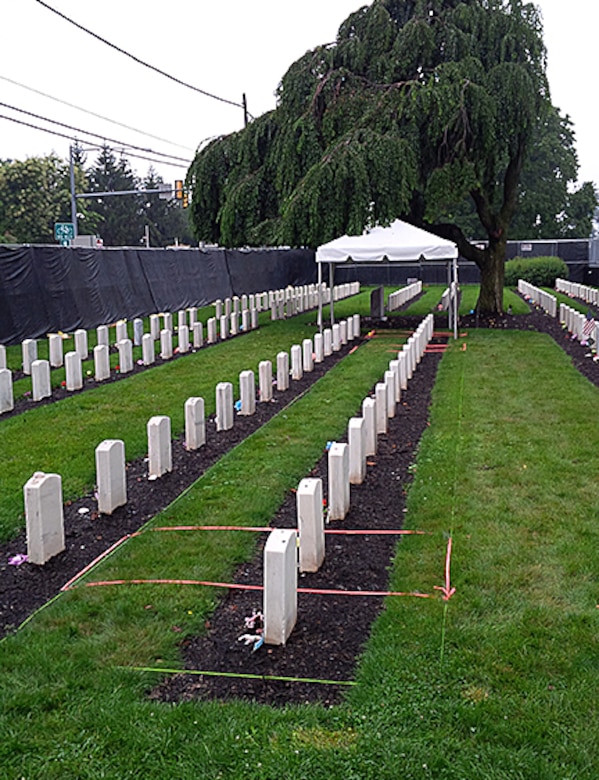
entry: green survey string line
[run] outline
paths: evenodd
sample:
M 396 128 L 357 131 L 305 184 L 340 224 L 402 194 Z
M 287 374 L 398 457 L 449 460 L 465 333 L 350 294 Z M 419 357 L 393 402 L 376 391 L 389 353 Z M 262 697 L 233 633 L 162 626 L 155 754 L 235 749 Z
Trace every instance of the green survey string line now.
M 346 681 L 309 678 L 288 677 L 273 675 L 263 675 L 255 674 L 181 669 L 175 669 L 155 667 L 118 666 L 117 669 L 148 673 L 176 674 L 232 678 L 267 681 L 274 681 L 330 685 L 353 686 L 358 684 L 354 681 Z
M 456 512 L 458 465 L 458 457 L 460 449 L 462 434 L 463 400 L 464 389 L 465 361 L 465 351 L 462 354 L 464 358 L 462 362 L 460 377 L 460 383 L 458 396 L 457 425 L 456 445 L 455 449 L 453 483 L 450 517 L 450 526 L 449 535 L 452 539 Z M 446 638 L 449 601 L 446 600 L 444 606 L 441 631 L 440 664 L 443 664 Z

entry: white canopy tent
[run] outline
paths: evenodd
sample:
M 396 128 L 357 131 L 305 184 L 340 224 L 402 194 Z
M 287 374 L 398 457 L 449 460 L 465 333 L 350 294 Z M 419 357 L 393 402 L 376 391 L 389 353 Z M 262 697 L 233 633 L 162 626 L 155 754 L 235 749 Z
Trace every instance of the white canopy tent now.
M 448 265 L 448 285 L 452 290 L 450 312 L 450 321 L 457 339 L 457 291 L 458 287 L 457 268 L 458 249 L 455 244 L 397 219 L 389 227 L 376 227 L 360 236 L 342 236 L 319 247 L 316 253 L 318 268 L 319 291 L 322 286 L 322 267 L 325 262 L 329 265 L 329 285 L 332 291 L 334 280 L 334 266 L 340 263 L 352 263 L 364 265 L 377 265 L 385 262 L 394 263 L 412 263 L 422 261 L 445 261 Z M 319 293 L 319 325 L 322 325 L 322 299 Z M 331 321 L 334 321 L 333 304 L 331 300 Z

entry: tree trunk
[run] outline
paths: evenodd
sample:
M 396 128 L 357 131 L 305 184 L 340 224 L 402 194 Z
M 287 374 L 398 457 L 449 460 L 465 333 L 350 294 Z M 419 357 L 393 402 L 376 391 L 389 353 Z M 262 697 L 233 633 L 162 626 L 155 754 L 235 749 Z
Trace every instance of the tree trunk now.
M 480 290 L 476 308 L 477 314 L 503 314 L 503 300 L 506 250 L 506 239 L 490 239 L 489 247 L 484 251 L 484 259 L 479 265 L 481 273 Z

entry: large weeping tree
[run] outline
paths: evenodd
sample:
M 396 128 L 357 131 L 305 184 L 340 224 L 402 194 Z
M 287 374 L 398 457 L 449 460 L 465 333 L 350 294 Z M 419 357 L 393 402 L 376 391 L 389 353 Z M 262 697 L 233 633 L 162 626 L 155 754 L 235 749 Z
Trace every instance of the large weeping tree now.
M 336 42 L 310 51 L 292 65 L 279 84 L 277 109 L 255 120 L 245 130 L 216 140 L 197 155 L 187 177 L 194 194 L 192 217 L 197 238 L 234 246 L 263 243 L 316 246 L 346 232 L 355 234 L 372 224 L 387 224 L 398 216 L 457 242 L 461 255 L 477 263 L 482 275 L 478 311 L 492 313 L 502 311 L 505 252 L 509 227 L 518 205 L 519 181 L 536 126 L 550 106 L 541 23 L 536 6 L 519 0 L 376 0 L 353 14 L 341 25 Z M 467 199 L 472 203 L 488 243 L 485 249 L 471 242 L 456 216 Z

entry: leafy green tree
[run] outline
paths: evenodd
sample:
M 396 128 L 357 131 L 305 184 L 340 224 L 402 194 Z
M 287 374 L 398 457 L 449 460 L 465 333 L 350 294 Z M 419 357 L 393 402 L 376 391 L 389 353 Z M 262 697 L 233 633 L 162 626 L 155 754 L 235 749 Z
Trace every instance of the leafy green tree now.
M 106 246 L 139 246 L 144 234 L 144 226 L 143 211 L 145 202 L 142 195 L 132 194 L 133 195 L 109 196 L 96 199 L 92 210 L 100 216 L 99 232 Z M 122 155 L 118 160 L 112 149 L 103 146 L 94 165 L 88 170 L 89 192 L 108 192 L 136 190 L 140 188 L 140 181 L 133 172 L 127 159 Z
M 550 108 L 541 20 L 535 6 L 522 0 L 375 0 L 352 15 L 340 27 L 336 43 L 311 50 L 293 64 L 280 82 L 277 108 L 249 125 L 244 131 L 214 141 L 197 155 L 187 177 L 194 193 L 193 222 L 198 238 L 233 245 L 263 242 L 315 246 L 345 232 L 359 233 L 367 226 L 401 217 L 457 242 L 461 254 L 477 263 L 481 271 L 480 312 L 500 312 L 502 305 L 506 240 L 518 203 L 520 178 L 537 122 Z M 471 243 L 454 215 L 466 199 L 471 200 L 489 247 L 483 250 Z
M 22 161 L 14 160 L 0 161 L 0 236 L 4 236 L 4 241 L 20 243 L 55 243 L 54 232 L 54 222 L 70 221 L 70 192 L 68 164 L 53 154 L 45 157 L 32 157 Z

